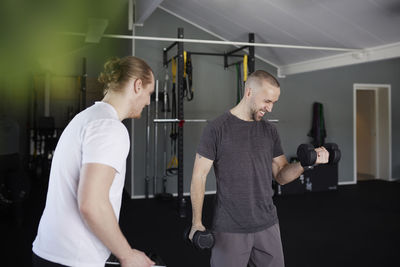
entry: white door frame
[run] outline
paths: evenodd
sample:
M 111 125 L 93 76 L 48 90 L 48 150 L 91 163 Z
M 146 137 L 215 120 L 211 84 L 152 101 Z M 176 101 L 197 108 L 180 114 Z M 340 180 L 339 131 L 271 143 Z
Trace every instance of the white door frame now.
M 357 90 L 373 90 L 375 93 L 375 116 L 376 137 L 376 153 L 378 154 L 379 149 L 379 121 L 378 112 L 379 108 L 378 93 L 378 88 L 384 88 L 388 89 L 388 114 L 389 148 L 389 181 L 393 180 L 392 179 L 392 138 L 391 123 L 392 125 L 391 116 L 391 85 L 387 84 L 363 84 L 357 83 L 353 85 L 353 161 L 354 165 L 353 182 L 348 182 L 352 184 L 357 184 L 357 129 L 356 125 L 357 121 L 356 117 L 357 109 Z M 378 155 L 376 157 L 376 169 L 375 178 L 380 172 L 380 165 L 378 159 Z

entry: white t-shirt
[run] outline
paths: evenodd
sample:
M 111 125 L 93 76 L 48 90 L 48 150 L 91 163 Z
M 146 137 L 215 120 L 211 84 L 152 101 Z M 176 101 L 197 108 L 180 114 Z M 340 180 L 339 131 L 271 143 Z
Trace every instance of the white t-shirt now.
M 84 163 L 101 163 L 112 167 L 117 171 L 109 193 L 109 198 L 117 219 L 119 218 L 125 176 L 126 160 L 130 145 L 129 137 L 126 127 L 119 121 L 116 110 L 109 104 L 102 102 L 96 102 L 95 104 L 75 116 L 65 129 L 61 136 L 56 148 L 52 162 L 46 204 L 39 226 L 37 235 L 33 245 L 33 252 L 46 260 L 68 266 L 91 267 L 104 267 L 106 259 L 110 256 L 110 252 L 90 230 L 82 218 L 78 208 L 77 193 L 80 170 Z

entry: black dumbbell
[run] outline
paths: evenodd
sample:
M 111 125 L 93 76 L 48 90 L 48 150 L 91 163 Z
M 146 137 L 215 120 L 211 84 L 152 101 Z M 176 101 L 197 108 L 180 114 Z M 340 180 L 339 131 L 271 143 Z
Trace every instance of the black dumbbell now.
M 214 246 L 215 242 L 215 240 L 214 236 L 211 231 L 207 230 L 203 231 L 196 230 L 191 241 L 189 238 L 189 236 L 191 229 L 191 227 L 189 227 L 185 230 L 184 235 L 184 240 L 188 243 L 192 245 L 197 249 L 201 250 L 210 249 Z
M 313 145 L 309 144 L 302 144 L 298 147 L 297 152 L 297 156 L 302 166 L 306 169 L 312 169 L 315 164 L 317 158 L 317 154 Z M 339 149 L 337 144 L 333 143 L 327 143 L 323 146 L 326 148 L 329 153 L 329 157 L 328 164 L 334 164 L 338 163 L 341 157 L 341 153 Z
M 303 167 L 308 169 L 312 169 L 315 164 L 317 158 L 317 154 L 315 150 L 314 151 L 314 146 L 310 144 L 300 144 L 297 150 L 297 156 L 300 162 Z
M 337 144 L 333 143 L 327 143 L 323 146 L 328 150 L 329 154 L 329 164 L 335 164 L 339 162 L 341 157 L 341 152 L 339 149 Z

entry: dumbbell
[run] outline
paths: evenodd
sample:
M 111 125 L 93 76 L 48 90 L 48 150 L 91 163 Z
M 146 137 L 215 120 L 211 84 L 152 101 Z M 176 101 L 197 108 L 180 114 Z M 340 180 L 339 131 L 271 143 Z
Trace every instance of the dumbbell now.
M 329 154 L 329 160 L 328 164 L 335 164 L 339 162 L 341 158 L 341 152 L 338 147 L 338 145 L 334 143 L 327 143 L 323 146 L 328 150 Z
M 315 164 L 317 157 L 317 152 L 313 149 L 315 149 L 313 145 L 309 144 L 302 144 L 298 147 L 297 152 L 297 156 L 302 166 L 306 169 L 312 169 L 315 165 Z M 333 143 L 327 143 L 323 146 L 327 149 L 329 153 L 329 157 L 328 164 L 334 164 L 338 163 L 341 157 L 341 153 L 339 149 L 337 144 Z
M 197 249 L 202 250 L 210 249 L 214 246 L 215 242 L 215 240 L 214 236 L 211 231 L 207 230 L 203 231 L 196 230 L 191 241 L 189 238 L 189 235 L 192 227 L 188 227 L 184 232 L 184 239 L 187 243 L 192 245 L 193 246 Z

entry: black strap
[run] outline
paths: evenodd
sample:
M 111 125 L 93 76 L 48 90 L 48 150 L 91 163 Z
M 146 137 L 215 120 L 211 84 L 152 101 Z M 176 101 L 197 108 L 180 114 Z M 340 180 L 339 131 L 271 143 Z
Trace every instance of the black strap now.
M 176 123 L 172 123 L 170 136 L 171 140 L 171 147 L 173 148 L 172 151 L 173 155 L 176 155 L 176 142 L 178 135 L 177 131 L 177 127 Z M 172 88 L 172 103 L 171 114 L 172 118 L 176 118 L 177 116 L 176 96 L 176 85 L 177 84 L 173 83 Z
M 184 85 L 184 95 L 188 101 L 194 100 L 193 99 L 194 95 L 193 86 L 193 78 L 192 80 L 193 70 L 191 57 L 191 53 L 187 53 L 186 66 L 186 78 L 183 85 Z

